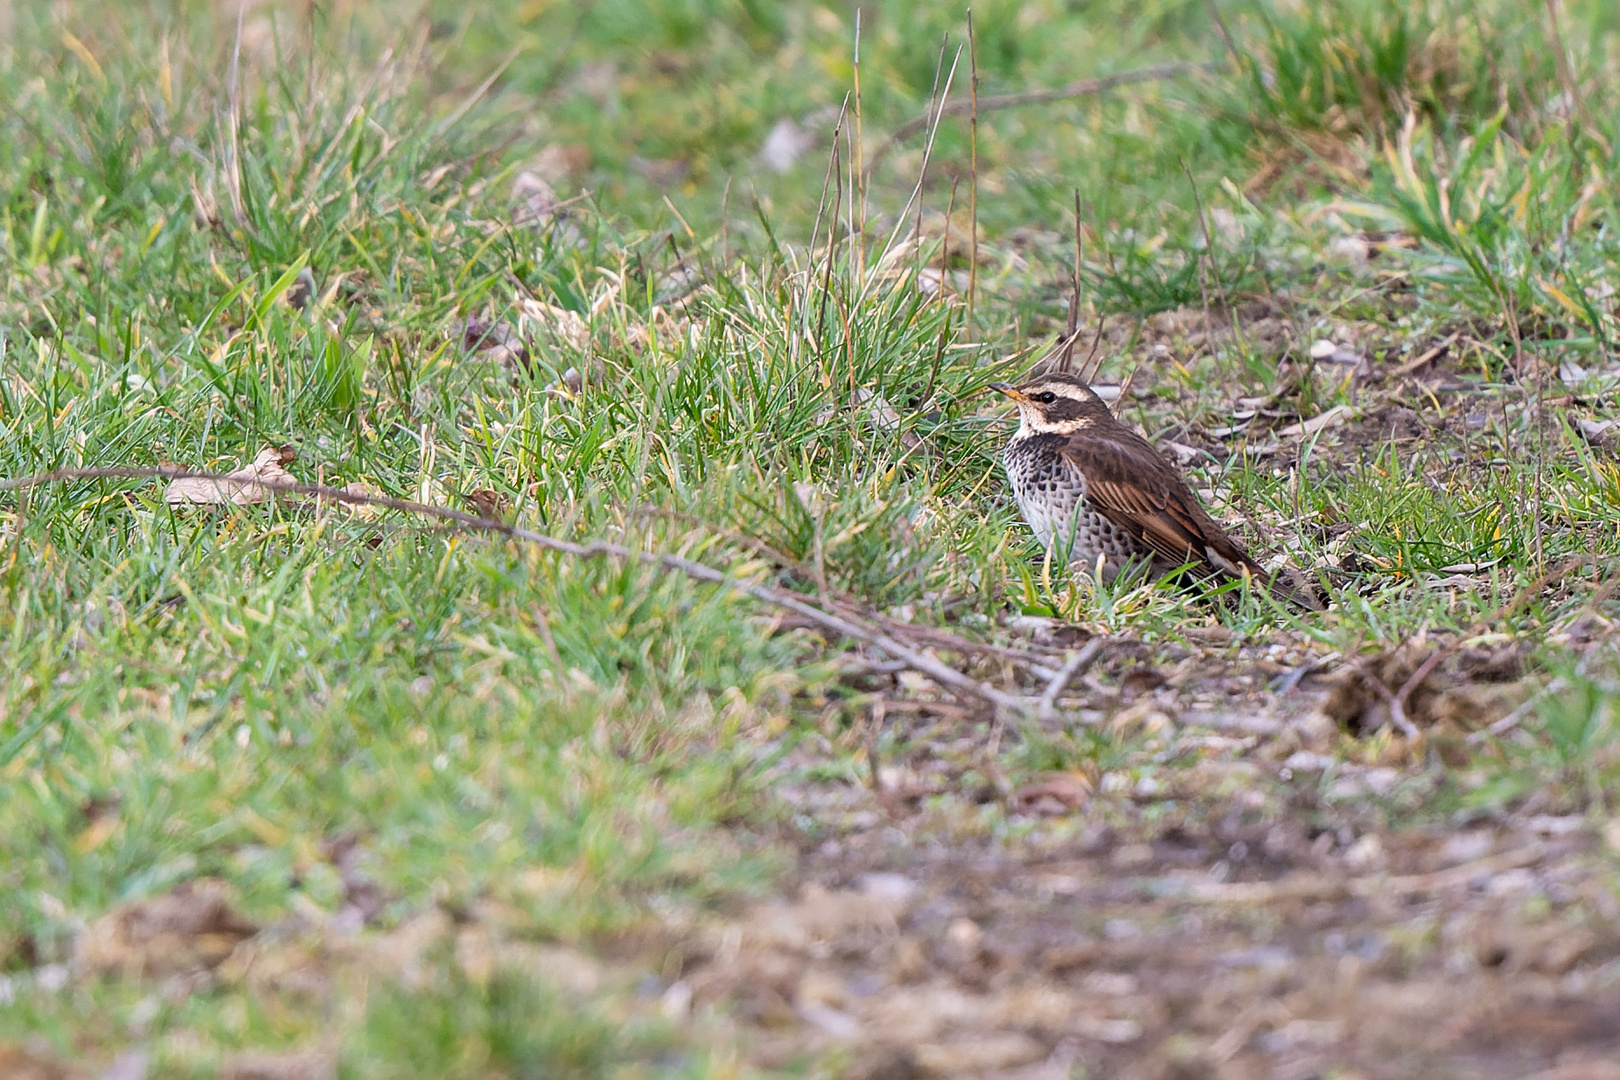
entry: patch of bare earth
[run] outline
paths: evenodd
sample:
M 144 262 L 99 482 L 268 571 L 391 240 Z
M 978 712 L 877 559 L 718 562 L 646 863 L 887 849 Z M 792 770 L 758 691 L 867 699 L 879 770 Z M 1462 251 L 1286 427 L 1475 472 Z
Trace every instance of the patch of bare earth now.
M 1262 710 L 1245 718 L 1248 734 L 1208 714 L 1170 718 L 1152 755 L 1175 767 L 1142 771 L 1128 789 L 1109 774 L 1032 801 L 1004 789 L 966 731 L 953 741 L 938 726 L 878 770 L 889 786 L 830 781 L 783 783 L 802 851 L 796 882 L 784 896 L 690 929 L 681 943 L 677 996 L 731 1013 L 750 1060 L 767 1069 L 819 1057 L 849 1077 L 1322 1077 L 1590 1080 L 1620 1076 L 1620 903 L 1613 888 L 1613 855 L 1583 817 L 1522 816 L 1398 829 L 1385 822 L 1404 795 L 1438 781 L 1420 762 L 1354 765 L 1298 748 L 1300 728 Z

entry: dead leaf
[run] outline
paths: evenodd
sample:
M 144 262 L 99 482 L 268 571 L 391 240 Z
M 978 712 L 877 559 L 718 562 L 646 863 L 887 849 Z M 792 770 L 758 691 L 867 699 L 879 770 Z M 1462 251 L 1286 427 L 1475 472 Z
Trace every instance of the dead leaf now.
M 329 500 L 354 517 L 361 518 L 372 518 L 378 516 L 382 510 L 377 506 L 370 504 L 339 501 L 340 500 Z M 350 482 L 341 489 L 345 494 L 362 497 L 375 498 L 384 497 L 384 493 L 379 489 L 363 482 Z
M 522 338 L 503 322 L 490 323 L 470 318 L 462 326 L 463 348 L 486 354 L 489 358 L 503 364 L 515 363 L 528 370 L 530 363 L 530 353 Z
M 471 504 L 481 518 L 494 521 L 505 521 L 510 510 L 510 502 L 504 495 L 491 489 L 481 488 L 465 492 L 463 497 L 467 503 Z
M 959 1076 L 1008 1069 L 1047 1057 L 1047 1050 L 1039 1041 L 1020 1033 L 997 1033 L 949 1043 L 924 1043 L 915 1047 L 915 1061 L 923 1073 L 939 1076 Z
M 1331 426 L 1335 426 L 1345 420 L 1352 411 L 1349 405 L 1337 405 L 1311 419 L 1294 424 L 1279 430 L 1275 434 L 1279 437 L 1310 436 Z
M 1207 451 L 1175 441 L 1167 441 L 1160 444 L 1161 448 L 1171 454 L 1179 464 L 1186 466 L 1205 461 L 1216 461 L 1215 457 Z
M 627 159 L 629 170 L 649 181 L 654 186 L 661 189 L 672 188 L 685 179 L 691 170 L 691 163 L 683 159 L 655 159 L 633 154 Z
M 584 351 L 590 342 L 592 328 L 580 312 L 526 298 L 518 305 L 525 330 L 532 328 L 545 330 L 577 350 Z
M 331 1080 L 336 1074 L 336 1061 L 331 1054 L 319 1049 L 278 1053 L 266 1052 L 246 1052 L 235 1055 L 227 1060 L 221 1072 L 222 1080 Z
M 191 505 L 244 505 L 260 503 L 275 498 L 275 488 L 266 485 L 291 485 L 298 482 L 284 467 L 296 459 L 297 455 L 291 444 L 263 448 L 250 466 L 228 473 L 223 479 L 183 478 L 172 480 L 164 492 L 165 501 L 172 507 Z
M 524 213 L 519 215 L 519 223 L 538 220 L 549 216 L 554 213 L 559 201 L 551 185 L 542 177 L 531 171 L 523 171 L 513 180 L 512 193 L 513 200 L 523 205 Z
M 897 433 L 902 444 L 908 449 L 914 448 L 921 443 L 916 435 L 901 428 L 901 415 L 886 397 L 863 388 L 856 388 L 853 407 L 843 402 L 830 406 L 818 413 L 813 422 L 817 428 L 831 423 L 841 412 L 850 411 L 860 415 L 873 432 L 882 436 L 891 436 Z
M 1357 263 L 1365 263 L 1376 258 L 1388 250 L 1409 250 L 1418 246 L 1415 238 L 1395 232 L 1379 231 L 1361 231 L 1348 236 L 1338 238 L 1329 245 L 1329 252 Z
M 84 1075 L 45 1055 L 45 1048 L 6 1043 L 0 1045 L 0 1075 L 9 1080 L 71 1080 Z
M 1604 445 L 1613 439 L 1611 431 L 1620 421 L 1610 419 L 1599 421 L 1582 418 L 1577 420 L 1577 424 L 1580 434 L 1589 442 L 1595 445 Z
M 833 890 L 812 883 L 805 886 L 797 903 L 770 902 L 752 909 L 745 938 L 751 945 L 797 951 L 807 948 L 814 942 L 833 940 L 844 934 L 862 930 L 892 930 L 897 920 L 910 905 L 909 898 L 879 893 Z
M 814 133 L 804 131 L 792 118 L 784 118 L 777 121 L 768 134 L 758 154 L 759 161 L 774 174 L 785 174 L 790 172 L 801 157 L 816 145 L 817 139 Z
M 403 921 L 389 933 L 362 940 L 362 957 L 367 967 L 379 975 L 397 980 L 408 989 L 417 990 L 426 985 L 432 976 L 429 953 L 450 934 L 452 927 L 451 919 L 439 909 L 433 908 Z
M 116 1057 L 106 1070 L 101 1073 L 100 1080 L 146 1080 L 148 1075 L 149 1053 L 145 1049 L 137 1048 L 124 1051 Z
M 229 907 L 230 886 L 216 878 L 185 881 L 163 896 L 123 904 L 91 923 L 76 943 L 76 961 L 83 970 L 100 975 L 119 973 L 128 977 L 159 976 L 211 969 L 227 958 L 240 942 L 256 934 L 259 927 Z
M 292 284 L 283 295 L 282 299 L 288 306 L 297 311 L 304 311 L 316 294 L 317 288 L 312 272 L 308 267 L 303 267 Z
M 1031 816 L 1061 816 L 1080 809 L 1091 799 L 1093 786 L 1089 778 L 1079 772 L 1060 772 L 1048 775 L 1017 790 L 1011 797 L 1012 808 L 1018 813 Z
M 1210 429 L 1207 434 L 1214 438 L 1228 438 L 1245 432 L 1253 418 L 1253 413 L 1246 419 L 1242 419 L 1239 423 Z
M 1451 656 L 1436 664 L 1409 692 L 1403 708 L 1408 719 L 1421 729 L 1439 728 L 1452 733 L 1481 729 L 1510 711 L 1531 691 L 1518 683 L 1494 681 L 1510 677 L 1512 659 L 1504 656 L 1493 666 L 1493 657 Z M 1328 678 L 1330 689 L 1321 710 L 1355 735 L 1369 735 L 1391 722 L 1390 700 L 1425 663 L 1435 647 L 1409 641 L 1395 649 L 1350 665 Z

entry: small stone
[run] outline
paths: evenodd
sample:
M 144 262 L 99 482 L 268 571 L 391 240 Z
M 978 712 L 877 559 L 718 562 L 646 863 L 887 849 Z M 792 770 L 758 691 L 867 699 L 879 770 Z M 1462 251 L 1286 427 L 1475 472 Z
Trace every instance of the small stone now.
M 1620 854 L 1620 817 L 1606 823 L 1603 829 L 1603 839 L 1608 848 L 1613 852 Z
M 1378 834 L 1368 833 L 1356 840 L 1345 853 L 1345 860 L 1353 871 L 1361 873 L 1377 870 L 1382 868 L 1386 860 L 1385 852 Z
M 915 1049 L 915 1062 L 924 1073 L 937 1076 L 963 1076 L 1004 1070 L 1045 1058 L 1048 1052 L 1043 1045 L 1027 1035 L 1016 1033 L 997 1033 L 950 1043 L 919 1044 Z
M 946 939 L 953 952 L 969 956 L 976 954 L 982 942 L 983 934 L 982 928 L 971 919 L 960 917 L 950 923 L 946 931 Z

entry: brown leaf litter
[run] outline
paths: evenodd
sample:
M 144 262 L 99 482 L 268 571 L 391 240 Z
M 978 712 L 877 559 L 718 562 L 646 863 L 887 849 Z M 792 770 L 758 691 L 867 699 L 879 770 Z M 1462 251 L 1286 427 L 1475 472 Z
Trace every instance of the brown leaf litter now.
M 1466 825 L 1388 825 L 1389 807 L 1442 774 L 1411 747 L 1361 737 L 1378 696 L 1362 679 L 1406 690 L 1412 716 L 1449 761 L 1444 733 L 1474 729 L 1522 697 L 1523 646 L 1491 639 L 1424 639 L 1314 679 L 1317 662 L 1283 642 L 1243 642 L 1225 634 L 1194 649 L 1115 646 L 1065 711 L 1069 725 L 1102 727 L 1124 741 L 1111 765 L 1039 773 L 1008 787 L 969 782 L 996 769 L 970 716 L 910 704 L 900 680 L 886 693 L 867 675 L 866 694 L 885 694 L 883 783 L 872 788 L 831 778 L 807 743 L 774 788 L 790 806 L 801 853 L 796 895 L 699 921 L 673 951 L 683 959 L 668 991 L 733 1017 L 748 1060 L 763 1070 L 818 1057 L 845 1077 L 1067 1077 L 1077 1072 L 1135 1080 L 1339 1076 L 1457 1080 L 1588 1076 L 1620 1053 L 1620 902 L 1606 879 L 1604 846 L 1620 847 L 1582 818 L 1497 815 Z M 985 826 L 986 804 L 1001 801 L 1006 825 Z M 852 742 L 877 746 L 869 730 Z
M 1588 863 L 1590 836 L 1537 832 L 1538 822 L 1454 832 L 1315 834 L 1297 821 L 1223 822 L 1219 806 L 1210 806 L 1206 827 L 1187 814 L 1173 827 L 1092 825 L 1079 833 L 1056 831 L 1018 843 L 967 841 L 892 821 L 845 833 L 804 856 L 799 899 L 770 901 L 693 930 L 676 951 L 683 959 L 676 983 L 695 1006 L 726 1004 L 753 1065 L 767 1069 L 822 1055 L 845 1077 L 1067 1077 L 1074 1073 L 1148 1080 L 1336 1075 L 1512 1080 L 1546 1069 L 1584 1067 L 1620 1051 L 1620 996 L 1609 973 L 1620 968 L 1620 904 Z
M 263 448 L 251 464 L 227 474 L 221 479 L 186 477 L 172 480 L 164 491 L 164 499 L 172 507 L 195 505 L 247 505 L 265 502 L 276 497 L 275 485 L 289 485 L 298 482 L 286 469 L 298 456 L 291 444 Z
M 77 965 L 87 973 L 103 975 L 117 974 L 128 978 L 155 977 L 208 971 L 220 965 L 242 942 L 257 933 L 258 927 L 231 907 L 231 890 L 225 882 L 213 878 L 182 882 L 165 895 L 123 904 L 92 922 L 76 942 L 75 957 Z
M 1471 649 L 1435 663 L 1438 646 L 1410 642 L 1344 667 L 1330 679 L 1331 689 L 1322 706 L 1322 711 L 1356 735 L 1368 735 L 1391 724 L 1394 700 L 1405 688 L 1407 697 L 1400 703 L 1407 716 L 1418 729 L 1437 729 L 1445 735 L 1475 731 L 1512 710 L 1527 697 L 1532 688 L 1516 681 L 1523 673 L 1522 648 L 1516 644 Z

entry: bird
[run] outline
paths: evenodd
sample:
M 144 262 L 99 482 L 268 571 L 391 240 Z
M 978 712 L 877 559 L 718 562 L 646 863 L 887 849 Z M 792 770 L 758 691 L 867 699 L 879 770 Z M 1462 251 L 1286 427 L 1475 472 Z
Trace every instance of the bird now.
M 1047 372 L 1018 385 L 992 383 L 988 385 L 1017 404 L 1021 423 L 1004 450 L 1003 463 L 1022 514 L 1042 546 L 1061 554 L 1066 549 L 1071 563 L 1097 569 L 1106 584 L 1128 567 L 1146 565 L 1154 580 L 1188 567 L 1201 578 L 1216 580 L 1250 578 L 1265 585 L 1275 596 L 1309 610 L 1322 610 L 1317 598 L 1268 574 L 1210 517 L 1177 470 L 1144 437 L 1118 419 L 1084 379 L 1068 372 Z

